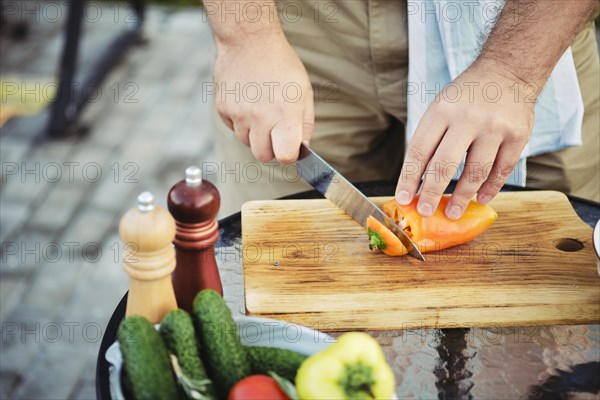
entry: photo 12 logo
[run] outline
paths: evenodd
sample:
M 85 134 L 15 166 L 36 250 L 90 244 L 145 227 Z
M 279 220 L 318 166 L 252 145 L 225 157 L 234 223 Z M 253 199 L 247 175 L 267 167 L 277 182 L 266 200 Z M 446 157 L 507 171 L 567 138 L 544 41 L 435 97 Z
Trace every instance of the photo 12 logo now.
M 136 82 L 117 82 L 100 84 L 92 82 L 87 82 L 83 84 L 78 81 L 57 83 L 56 81 L 47 82 L 35 81 L 29 82 L 17 81 L 13 81 L 5 79 L 2 83 L 1 99 L 3 103 L 20 103 L 25 104 L 40 103 L 45 104 L 51 102 L 56 97 L 59 92 L 70 102 L 75 102 L 78 98 L 83 97 L 90 103 L 99 102 L 103 97 L 108 96 L 109 101 L 116 103 L 139 103 L 138 95 L 140 88 Z
M 1 4 L 2 14 L 1 24 L 9 20 L 13 21 L 26 22 L 56 24 L 63 23 L 67 19 L 70 6 L 80 0 L 65 0 L 55 1 L 51 0 L 37 1 L 3 0 Z M 128 2 L 122 2 L 84 1 L 83 8 L 81 16 L 84 23 L 89 24 L 94 24 L 102 21 L 107 22 L 129 24 L 134 24 L 138 23 L 138 17 L 135 9 Z
M 310 343 L 334 343 L 338 340 L 320 332 L 319 329 L 326 330 L 324 329 L 334 330 L 338 328 L 337 324 L 333 323 L 316 323 L 309 329 L 306 327 L 290 322 L 274 320 L 265 320 L 258 318 L 248 318 L 241 321 L 236 322 L 236 330 L 241 340 L 248 345 L 263 343 L 267 343 L 273 345 L 280 343 L 286 343 L 291 344 L 301 342 L 305 344 Z M 202 334 L 217 340 L 235 334 L 226 324 L 204 323 L 201 327 Z
M 309 2 L 299 1 L 259 1 L 243 2 L 232 0 L 219 1 L 209 0 L 205 0 L 203 3 L 205 10 L 203 22 L 208 22 L 209 20 L 218 21 L 222 23 L 231 22 L 252 24 L 265 23 L 273 23 L 278 20 L 283 24 L 290 24 L 297 23 L 303 19 L 309 22 L 329 24 L 339 23 L 339 5 L 334 1 L 326 1 L 322 0 Z
M 339 94 L 339 88 L 334 82 L 313 82 L 307 89 L 303 89 L 302 85 L 296 82 L 247 82 L 243 83 L 237 82 L 202 82 L 201 88 L 202 102 L 205 103 L 216 101 L 219 103 L 265 103 L 274 104 L 279 98 L 288 103 L 294 104 L 302 100 L 304 95 L 312 96 L 315 103 L 337 103 L 340 101 Z
M 54 264 L 74 263 L 82 260 L 88 263 L 97 263 L 101 261 L 103 256 L 112 263 L 117 264 L 123 262 L 131 264 L 139 263 L 139 246 L 134 243 L 124 243 L 120 241 L 108 242 L 102 246 L 99 242 L 53 241 L 44 242 L 40 241 L 3 241 L 0 248 L 0 259 L 2 263 L 10 268 L 16 269 L 31 264 L 39 264 L 43 263 Z
M 463 21 L 470 23 L 481 22 L 485 24 L 493 24 L 503 10 L 513 19 L 515 23 L 531 23 L 536 22 L 539 18 L 539 5 L 535 2 L 507 2 L 503 0 L 496 0 L 480 1 L 474 0 L 452 1 L 415 1 L 409 0 L 407 3 L 407 11 L 406 18 L 415 18 L 422 23 L 430 21 L 456 23 Z
M 16 342 L 25 343 L 29 342 L 42 343 L 55 343 L 61 341 L 68 343 L 73 343 L 80 340 L 89 343 L 97 343 L 103 338 L 103 329 L 101 325 L 96 322 L 72 322 L 66 321 L 61 323 L 55 322 L 48 322 L 46 323 L 36 322 L 32 325 L 25 322 L 2 322 L 1 333 L 2 343 Z
M 60 163 L 56 162 L 0 162 L 0 168 L 2 177 L 0 182 L 6 183 L 12 179 L 15 179 L 21 183 L 26 183 L 30 181 L 37 183 L 43 182 L 52 183 L 66 182 L 71 183 L 82 181 L 88 183 L 96 183 L 100 181 L 103 175 L 109 174 L 115 183 L 138 183 L 137 173 L 139 172 L 139 164 L 132 162 L 127 162 L 122 164 L 118 162 L 114 162 L 104 170 L 100 164 L 92 161 L 88 162 L 64 161 Z

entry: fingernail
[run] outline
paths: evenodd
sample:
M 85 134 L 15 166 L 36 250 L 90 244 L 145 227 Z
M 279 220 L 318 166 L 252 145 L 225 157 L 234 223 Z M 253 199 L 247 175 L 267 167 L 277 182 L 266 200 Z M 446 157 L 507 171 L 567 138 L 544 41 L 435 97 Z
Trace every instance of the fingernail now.
M 480 197 L 478 202 L 480 203 L 478 204 L 482 204 L 484 205 L 488 203 L 492 200 L 492 196 L 488 195 L 484 195 Z
M 418 211 L 420 215 L 427 217 L 433 215 L 433 208 L 430 204 L 426 203 L 423 203 L 418 205 L 417 210 Z
M 404 205 L 405 205 L 409 204 L 411 200 L 410 195 L 407 191 L 404 190 L 400 190 L 396 195 L 396 200 L 399 204 Z
M 447 211 L 446 209 L 446 214 L 448 218 L 455 220 L 460 218 L 462 213 L 462 209 L 461 207 L 457 205 L 452 205 Z

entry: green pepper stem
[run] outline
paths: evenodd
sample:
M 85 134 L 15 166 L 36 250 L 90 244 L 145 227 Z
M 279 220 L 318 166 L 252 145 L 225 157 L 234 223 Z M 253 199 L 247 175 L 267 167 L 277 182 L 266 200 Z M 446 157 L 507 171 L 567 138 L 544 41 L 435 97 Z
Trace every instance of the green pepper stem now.
M 344 373 L 339 383 L 343 388 L 349 399 L 366 400 L 375 399 L 375 397 L 372 391 L 372 387 L 375 383 L 372 373 L 372 367 L 360 363 L 358 364 L 350 365 L 346 365 Z
M 370 250 L 378 249 L 380 250 L 384 250 L 387 248 L 387 244 L 384 240 L 379 233 L 370 228 L 368 229 L 369 245 Z

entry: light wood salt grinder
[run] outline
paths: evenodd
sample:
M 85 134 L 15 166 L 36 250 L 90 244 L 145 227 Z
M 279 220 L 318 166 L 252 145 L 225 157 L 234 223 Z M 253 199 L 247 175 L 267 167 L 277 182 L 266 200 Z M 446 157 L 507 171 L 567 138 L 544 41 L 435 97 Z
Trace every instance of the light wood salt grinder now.
M 206 288 L 214 289 L 222 295 L 222 287 L 215 256 L 214 246 L 219 237 L 218 224 L 215 218 L 220 206 L 220 195 L 214 184 L 202 179 L 200 168 L 193 166 L 186 168 L 184 179 L 174 185 L 168 193 L 168 208 L 175 219 L 176 227 L 176 234 L 174 242 L 177 262 L 177 267 L 173 275 L 173 283 L 178 303 L 181 309 L 192 311 L 194 298 L 199 291 Z
M 166 209 L 154 205 L 154 198 L 150 192 L 143 192 L 138 197 L 138 206 L 129 210 L 122 218 L 119 225 L 120 236 L 125 245 L 125 251 L 123 263 L 125 270 L 130 277 L 129 291 L 127 300 L 126 315 L 140 315 L 146 317 L 153 323 L 159 323 L 168 312 L 177 309 L 177 305 L 171 280 L 171 275 L 176 265 L 175 254 L 172 242 L 175 235 L 175 223 L 172 217 Z

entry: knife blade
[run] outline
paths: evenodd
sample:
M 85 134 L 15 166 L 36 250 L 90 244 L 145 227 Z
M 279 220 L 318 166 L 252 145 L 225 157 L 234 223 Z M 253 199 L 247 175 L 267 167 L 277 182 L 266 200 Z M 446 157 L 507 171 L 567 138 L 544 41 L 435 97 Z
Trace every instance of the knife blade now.
M 368 216 L 372 216 L 383 224 L 396 235 L 407 249 L 409 255 L 422 261 L 425 260 L 418 248 L 400 227 L 369 199 L 337 171 L 306 145 L 302 144 L 300 150 L 299 157 L 295 164 L 298 172 L 306 181 L 326 198 L 344 211 L 365 228 Z

